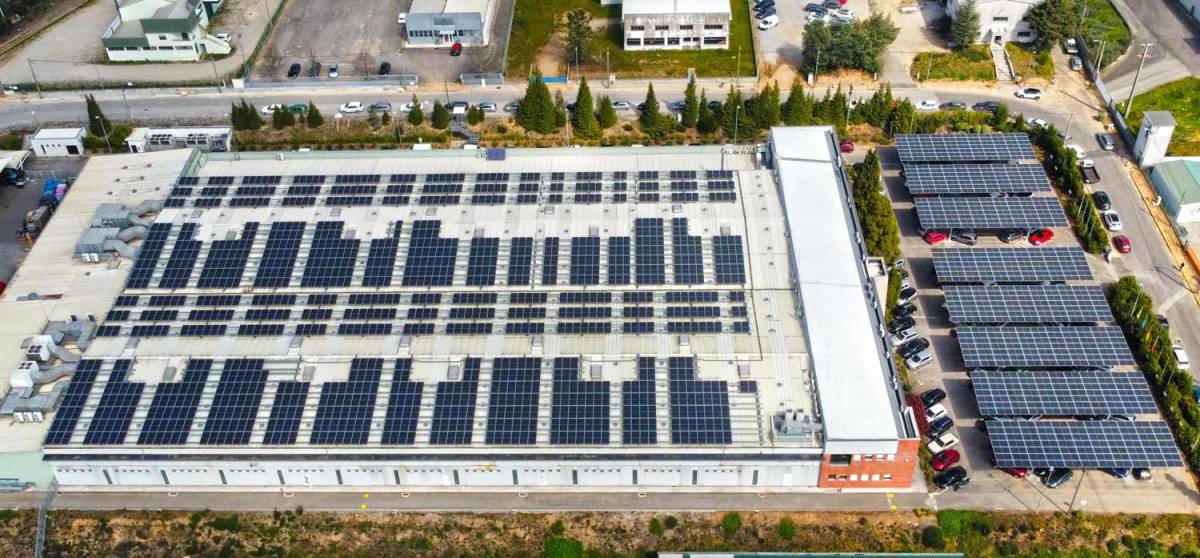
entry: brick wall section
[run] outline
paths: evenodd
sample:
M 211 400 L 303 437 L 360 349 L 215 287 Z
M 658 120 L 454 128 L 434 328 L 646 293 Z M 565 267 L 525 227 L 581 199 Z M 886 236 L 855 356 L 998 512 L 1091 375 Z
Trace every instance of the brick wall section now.
M 831 465 L 832 454 L 824 456 L 818 481 L 818 488 L 837 488 L 850 490 L 866 488 L 908 488 L 912 485 L 913 477 L 919 453 L 920 439 L 899 440 L 897 453 L 893 456 L 883 455 L 854 455 L 849 465 Z

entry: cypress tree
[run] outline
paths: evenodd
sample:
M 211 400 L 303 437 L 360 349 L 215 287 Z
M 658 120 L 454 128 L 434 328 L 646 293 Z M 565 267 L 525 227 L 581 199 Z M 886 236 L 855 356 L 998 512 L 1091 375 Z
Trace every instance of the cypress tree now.
M 86 103 L 89 127 L 90 133 L 96 136 L 105 137 L 112 129 L 111 123 L 104 114 L 93 96 L 89 94 L 86 97 Z
M 715 132 L 719 127 L 719 123 L 708 102 L 706 95 L 706 91 L 702 90 L 700 97 L 697 124 L 697 130 L 704 134 L 710 134 Z
M 686 128 L 690 128 L 695 127 L 699 118 L 700 109 L 696 93 L 696 84 L 694 75 L 689 81 L 685 91 L 685 96 L 681 124 Z
M 245 122 L 247 130 L 257 130 L 263 126 L 264 122 L 256 106 L 246 102 L 243 98 L 243 116 L 246 120 Z
M 230 117 L 231 125 L 234 130 L 245 130 L 245 119 L 243 115 L 244 108 L 235 103 L 231 102 L 231 108 Z
M 543 81 L 541 71 L 536 71 L 528 82 L 525 96 L 519 101 L 516 113 L 516 121 L 523 127 L 529 130 L 545 134 L 552 133 L 557 127 L 555 123 L 555 111 L 554 102 L 547 87 Z
M 644 104 L 644 109 L 639 118 L 639 122 L 643 131 L 648 134 L 658 131 L 662 118 L 659 105 L 654 91 L 653 84 L 649 84 L 647 93 Z
M 444 105 L 442 105 L 440 101 L 435 101 L 432 112 L 431 121 L 432 125 L 437 129 L 447 129 L 450 125 L 451 119 L 451 115 Z
M 599 124 L 602 129 L 609 129 L 617 123 L 618 118 L 609 96 L 601 96 L 599 104 Z
M 803 121 L 800 110 L 807 94 L 799 87 L 794 83 L 787 99 L 781 107 L 781 119 L 783 123 L 789 126 L 794 126 L 801 125 Z
M 601 128 L 595 114 L 593 100 L 586 78 L 581 78 L 579 91 L 576 99 L 573 117 L 573 133 L 576 137 L 586 139 L 595 139 L 601 135 Z
M 554 98 L 553 112 L 555 129 L 560 128 L 566 125 L 568 119 L 565 100 L 560 91 L 556 91 Z
M 749 127 L 745 121 L 744 107 L 743 98 L 740 92 L 731 85 L 722 113 L 722 120 L 721 125 L 724 130 L 726 136 L 735 140 L 739 139 L 738 136 L 745 136 L 745 130 Z
M 314 103 L 310 101 L 306 115 L 306 123 L 309 128 L 318 128 L 322 126 L 324 122 L 324 119 L 319 110 Z
M 781 107 L 781 91 L 777 83 L 771 83 L 760 95 L 763 99 L 761 106 L 761 111 L 759 126 L 765 128 L 778 125 L 782 122 Z
M 424 115 L 418 98 L 414 93 L 411 103 L 412 106 L 407 118 L 408 123 L 413 126 L 420 126 L 424 120 Z
M 277 107 L 272 114 L 272 127 L 277 130 L 283 129 L 295 124 L 295 119 L 287 107 Z

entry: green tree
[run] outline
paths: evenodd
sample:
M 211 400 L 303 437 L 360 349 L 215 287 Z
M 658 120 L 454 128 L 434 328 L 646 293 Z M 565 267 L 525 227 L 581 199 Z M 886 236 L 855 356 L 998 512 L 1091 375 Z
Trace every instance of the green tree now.
M 676 517 L 672 515 L 666 517 L 664 524 L 667 529 L 675 529 L 678 525 L 678 521 Z
M 411 109 L 407 116 L 407 122 L 413 126 L 420 126 L 424 120 L 424 114 L 418 97 L 414 94 L 411 103 Z
M 231 108 L 230 117 L 231 127 L 235 130 L 244 130 L 245 128 L 244 108 L 236 103 L 231 102 Z
M 565 526 L 564 522 L 560 518 L 551 525 L 550 530 L 552 534 L 556 536 L 562 536 L 565 532 Z
M 485 115 L 481 107 L 473 106 L 467 109 L 467 120 L 469 124 L 474 125 L 478 124 L 484 120 Z
M 373 111 L 368 113 L 368 123 L 372 130 L 376 130 L 382 126 L 382 121 L 380 116 L 378 112 Z
M 89 94 L 86 97 L 86 107 L 88 118 L 89 130 L 92 135 L 105 138 L 112 129 L 112 125 L 103 112 L 93 96 Z
M 722 530 L 728 535 L 732 535 L 738 532 L 742 525 L 742 519 L 739 513 L 735 511 L 731 512 L 727 512 L 722 518 L 721 523 Z
M 665 533 L 665 529 L 661 521 L 656 517 L 651 517 L 649 524 L 649 532 L 654 535 L 661 535 Z
M 592 15 L 584 9 L 575 9 L 567 13 L 566 20 L 567 35 L 566 40 L 567 57 L 571 60 L 579 59 L 580 65 L 588 60 L 595 40 L 595 32 L 591 26 Z
M 306 113 L 306 123 L 309 128 L 318 128 L 322 126 L 324 122 L 324 119 L 316 105 L 310 101 L 308 105 L 308 109 Z
M 894 137 L 898 134 L 912 133 L 915 128 L 916 113 L 915 106 L 907 99 L 902 99 L 893 110 L 891 114 L 884 133 L 889 137 Z
M 945 541 L 940 528 L 932 525 L 923 529 L 921 539 L 923 545 L 931 549 L 938 550 L 945 548 Z
M 688 84 L 685 89 L 685 96 L 681 123 L 684 128 L 690 128 L 695 127 L 699 118 L 699 102 L 697 98 L 696 85 L 694 75 L 689 80 Z
M 546 558 L 583 558 L 584 554 L 584 550 L 582 544 L 577 540 L 570 538 L 556 536 L 546 537 L 544 544 L 543 555 Z
M 446 129 L 450 126 L 451 116 L 446 107 L 439 101 L 435 101 L 432 109 L 431 122 L 434 128 L 442 130 Z
M 704 134 L 711 134 L 717 131 L 720 126 L 720 122 L 710 106 L 706 95 L 706 91 L 702 90 L 699 105 L 699 112 L 697 122 L 697 130 Z
M 753 134 L 748 134 L 747 130 L 754 127 L 751 125 L 747 126 L 743 98 L 740 91 L 731 86 L 722 110 L 721 126 L 724 130 L 725 136 L 736 141 L 741 137 L 745 137 Z
M 607 96 L 601 96 L 599 103 L 599 124 L 602 129 L 609 129 L 617 123 L 618 117 L 612 103 L 611 99 Z
M 295 125 L 295 118 L 294 116 L 287 107 L 282 106 L 275 109 L 272 114 L 272 127 L 277 130 L 279 130 Z
M 786 517 L 781 519 L 777 527 L 777 533 L 781 539 L 789 541 L 795 537 L 796 533 L 796 525 L 794 521 Z
M 1046 0 L 1028 10 L 1026 18 L 1034 35 L 1034 46 L 1040 50 L 1061 42 L 1067 38 L 1073 36 L 1079 17 L 1080 9 L 1076 0 Z
M 956 49 L 963 49 L 977 42 L 980 35 L 980 15 L 975 0 L 968 0 L 964 3 L 960 3 L 949 30 L 949 41 L 954 44 Z
M 573 133 L 577 138 L 588 139 L 595 139 L 600 137 L 602 130 L 596 117 L 593 99 L 586 77 L 582 76 L 573 114 Z
M 792 126 L 807 125 L 812 122 L 814 100 L 811 95 L 805 92 L 801 86 L 794 83 L 787 99 L 781 108 L 781 119 L 787 125 Z
M 243 99 L 242 103 L 243 107 L 243 114 L 245 129 L 248 130 L 256 130 L 262 127 L 264 122 L 256 106 L 247 102 Z
M 381 125 L 386 127 L 390 125 L 392 121 L 392 117 L 390 111 L 384 111 L 381 116 Z
M 851 177 L 851 185 L 854 202 L 857 208 L 865 244 L 869 255 L 882 258 L 890 264 L 900 257 L 899 240 L 899 228 L 890 201 L 879 190 L 880 186 L 881 164 L 877 153 L 871 149 Z
M 780 91 L 777 84 L 768 84 L 761 92 L 747 103 L 747 113 L 742 116 L 751 126 L 759 128 L 767 128 L 778 125 L 781 121 L 781 114 Z
M 644 103 L 644 109 L 639 117 L 639 122 L 644 133 L 650 134 L 658 131 L 660 126 L 660 122 L 663 118 L 660 112 L 660 108 L 659 103 L 655 94 L 652 82 L 648 87 L 647 94 Z
M 870 17 L 844 25 L 830 26 L 819 20 L 806 26 L 802 50 L 803 62 L 801 68 L 802 72 L 818 74 L 844 68 L 861 70 L 870 73 L 879 73 L 882 68 L 882 54 L 898 35 L 898 29 L 888 17 L 873 13 Z
M 1001 129 L 1005 127 L 1008 123 L 1010 114 L 1008 106 L 1004 103 L 999 103 L 994 113 L 992 114 L 990 123 L 994 128 Z
M 566 125 L 568 117 L 565 100 L 560 91 L 556 91 L 554 97 L 554 115 L 555 127 L 556 129 Z
M 544 134 L 553 133 L 557 127 L 555 123 L 555 110 L 553 98 L 544 82 L 540 71 L 536 71 L 527 84 L 525 96 L 519 101 L 516 113 L 516 121 L 523 127 L 528 130 Z

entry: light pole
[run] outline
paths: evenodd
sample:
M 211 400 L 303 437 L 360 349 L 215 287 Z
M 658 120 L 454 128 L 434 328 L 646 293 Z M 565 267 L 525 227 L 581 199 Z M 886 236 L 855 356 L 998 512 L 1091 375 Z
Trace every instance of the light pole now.
M 1154 45 L 1151 43 L 1144 43 L 1143 48 L 1143 53 L 1132 84 L 1125 111 L 1124 118 L 1128 119 L 1131 110 L 1137 83 L 1150 47 Z
M 99 122 L 102 132 L 105 138 L 106 144 L 110 153 L 113 152 L 108 132 L 104 124 L 104 120 L 101 115 L 97 115 L 92 117 Z
M 123 88 L 121 89 L 123 101 L 127 110 L 128 119 L 132 124 L 133 118 L 131 108 L 128 102 L 126 94 L 126 88 L 134 86 L 132 82 L 127 82 Z
M 1106 40 L 1094 39 L 1093 44 L 1099 43 L 1100 45 L 1099 55 L 1097 61 L 1095 65 L 1095 69 L 1098 75 L 1102 66 L 1102 62 L 1104 55 L 1106 44 Z
M 734 137 L 733 139 L 735 143 L 738 141 L 738 135 L 739 119 L 741 106 L 740 104 L 735 106 L 735 122 Z

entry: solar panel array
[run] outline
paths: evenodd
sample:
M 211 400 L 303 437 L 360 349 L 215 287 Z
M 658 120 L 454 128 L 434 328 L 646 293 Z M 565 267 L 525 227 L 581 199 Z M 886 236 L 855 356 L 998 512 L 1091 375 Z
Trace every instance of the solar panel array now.
M 1051 184 L 1042 166 L 1038 164 L 1024 164 L 915 163 L 903 165 L 905 184 L 912 195 L 972 195 L 997 193 L 1012 194 L 1050 192 Z
M 991 162 L 1030 161 L 1036 158 L 1031 142 L 1027 134 L 1021 133 L 991 133 L 987 134 L 901 134 L 896 137 L 896 141 L 901 163 L 920 162 Z
M 969 326 L 955 329 L 967 369 L 1014 368 L 1070 369 L 1081 368 L 1105 368 L 1136 364 L 1120 327 L 1076 326 L 993 327 Z
M 1058 199 L 1054 197 L 1010 197 L 1002 198 L 980 197 L 919 197 L 914 200 L 921 228 L 930 229 L 1030 229 L 1068 226 L 1068 222 Z
M 937 280 L 943 285 L 953 283 L 1037 283 L 1049 281 L 1089 281 L 1093 277 L 1083 250 L 1077 247 L 1035 247 L 1031 248 L 933 248 L 932 252 Z
M 986 286 L 964 285 L 949 285 L 944 287 L 945 301 L 950 320 L 956 324 L 1052 323 L 1110 322 L 1113 317 L 1103 290 L 1097 286 L 1031 285 L 1002 285 Z
M 997 466 L 1008 468 L 1060 467 L 1081 468 L 1181 467 L 1183 463 L 1168 426 L 1163 421 L 1053 421 L 989 420 L 986 424 Z
M 1157 407 L 1143 376 L 1140 372 L 1075 371 L 1033 372 L 1017 371 L 980 371 L 971 373 L 971 380 L 982 417 L 1075 416 L 1128 416 L 1157 413 Z

